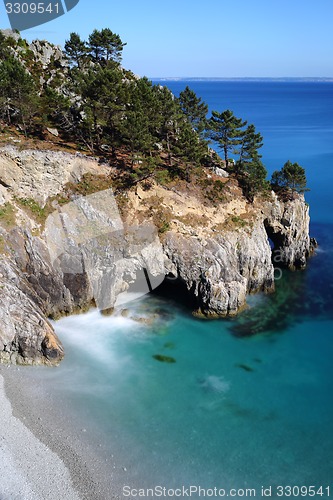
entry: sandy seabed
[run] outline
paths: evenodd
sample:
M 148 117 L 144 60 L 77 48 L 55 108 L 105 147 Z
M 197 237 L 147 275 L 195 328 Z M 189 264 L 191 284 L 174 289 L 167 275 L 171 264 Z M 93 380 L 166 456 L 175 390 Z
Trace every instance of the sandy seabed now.
M 35 382 L 28 372 L 29 368 L 1 365 L 0 373 L 0 500 L 103 500 L 120 499 L 121 484 L 118 480 L 115 484 L 116 469 L 121 468 L 95 452 L 89 441 L 89 430 L 81 427 L 81 422 L 74 422 L 61 403 L 47 398 L 47 394 L 41 392 L 41 397 L 35 397 L 36 387 L 31 390 L 31 385 Z

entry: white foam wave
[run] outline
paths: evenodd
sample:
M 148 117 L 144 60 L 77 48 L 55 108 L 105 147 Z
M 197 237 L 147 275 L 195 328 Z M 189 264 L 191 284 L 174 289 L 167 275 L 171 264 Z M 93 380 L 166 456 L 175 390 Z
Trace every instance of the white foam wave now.
M 120 315 L 108 316 L 104 316 L 97 310 L 93 310 L 83 315 L 78 315 L 62 319 L 53 323 L 56 332 L 64 344 L 69 344 L 75 349 L 84 352 L 85 356 L 96 362 L 113 365 L 121 363 L 125 363 L 126 360 L 120 358 L 116 352 L 116 345 L 120 336 L 126 333 L 132 333 L 141 326 L 130 318 L 127 318 Z
M 213 392 L 221 394 L 224 394 L 228 392 L 230 388 L 230 382 L 226 381 L 222 376 L 211 375 L 207 375 L 202 379 L 200 381 L 200 387 L 209 392 Z

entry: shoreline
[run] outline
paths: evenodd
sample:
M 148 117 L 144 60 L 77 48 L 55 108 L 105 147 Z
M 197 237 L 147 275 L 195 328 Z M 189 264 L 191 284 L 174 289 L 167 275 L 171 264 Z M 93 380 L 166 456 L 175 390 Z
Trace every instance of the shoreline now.
M 0 365 L 0 424 L 2 431 L 0 435 L 0 471 L 2 478 L 0 489 L 0 500 L 117 500 L 122 497 L 115 491 L 121 491 L 121 486 L 116 484 L 114 471 L 120 468 L 115 463 L 111 463 L 103 454 L 102 443 L 96 444 L 89 434 L 89 428 L 81 427 L 86 423 L 84 419 L 74 421 L 72 413 L 64 401 L 56 401 L 55 397 L 40 386 L 40 375 L 35 377 L 29 368 L 6 365 Z M 101 453 L 97 455 L 95 446 L 100 447 Z

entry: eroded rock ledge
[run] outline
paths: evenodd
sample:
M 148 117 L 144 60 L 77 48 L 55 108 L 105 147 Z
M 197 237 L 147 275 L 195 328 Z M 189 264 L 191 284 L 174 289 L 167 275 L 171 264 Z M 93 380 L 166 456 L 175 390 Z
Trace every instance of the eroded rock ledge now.
M 201 203 L 194 197 L 166 189 L 156 185 L 146 192 L 139 187 L 129 194 L 127 215 L 121 219 L 111 192 L 88 199 L 75 199 L 72 206 L 60 208 L 43 226 L 23 208 L 22 200 L 34 200 L 41 206 L 50 198 L 61 192 L 67 182 L 78 182 L 84 173 L 107 174 L 107 169 L 94 160 L 75 155 L 45 151 L 19 151 L 11 147 L 0 150 L 0 361 L 25 364 L 58 364 L 64 356 L 63 348 L 48 319 L 85 310 L 95 304 L 102 310 L 112 310 L 118 298 L 139 281 L 140 292 L 144 293 L 157 286 L 167 274 L 182 280 L 197 300 L 197 314 L 208 316 L 222 316 L 235 315 L 245 306 L 247 294 L 261 291 L 270 292 L 274 290 L 274 264 L 292 269 L 304 267 L 311 250 L 309 234 L 309 211 L 302 196 L 297 195 L 292 201 L 281 202 L 273 192 L 270 200 L 258 201 L 251 205 L 237 192 L 227 201 L 214 206 Z M 158 201 L 159 208 L 167 211 L 170 217 L 167 231 L 159 235 L 151 217 L 151 200 Z

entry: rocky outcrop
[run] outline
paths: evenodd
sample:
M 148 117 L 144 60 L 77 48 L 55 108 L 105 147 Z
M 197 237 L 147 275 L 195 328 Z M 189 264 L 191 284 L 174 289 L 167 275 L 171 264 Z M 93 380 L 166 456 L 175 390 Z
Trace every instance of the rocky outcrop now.
M 41 62 L 43 69 L 50 67 L 53 63 L 59 70 L 59 67 L 66 68 L 68 67 L 68 60 L 64 58 L 64 54 L 60 46 L 56 46 L 45 40 L 33 40 L 29 46 L 29 50 L 30 49 L 34 55 L 35 60 Z
M 174 232 L 168 233 L 165 243 L 165 251 L 169 258 L 175 265 L 176 273 L 186 284 L 188 290 L 198 298 L 198 311 L 207 316 L 215 315 L 220 316 L 234 315 L 245 306 L 247 294 L 262 290 L 267 292 L 274 289 L 274 271 L 271 260 L 271 252 L 265 229 L 258 221 L 252 229 L 250 234 L 244 231 L 228 231 L 202 238 L 180 235 Z
M 198 311 L 207 316 L 228 316 L 237 314 L 246 304 L 246 295 L 260 291 L 269 292 L 274 290 L 274 271 L 277 266 L 293 269 L 305 267 L 310 251 L 309 224 L 309 212 L 302 196 L 297 195 L 294 200 L 286 203 L 279 201 L 273 192 L 272 200 L 263 204 L 250 225 L 241 229 L 235 227 L 233 231 L 225 230 L 217 234 L 206 230 L 203 236 L 182 235 L 172 231 L 167 234 L 164 245 L 166 254 L 174 265 L 174 274 L 179 277 L 186 283 L 187 289 L 197 297 Z M 269 237 L 274 245 L 273 251 L 270 245 Z
M 285 202 L 280 202 L 274 193 L 272 199 L 266 210 L 267 216 L 264 220 L 264 224 L 268 235 L 273 245 L 273 261 L 276 266 L 283 266 L 292 269 L 305 267 L 307 259 L 311 251 L 311 245 L 309 233 L 309 226 L 310 222 L 309 209 L 304 200 L 302 195 L 295 195 L 293 199 Z
M 65 81 L 68 74 L 69 66 L 68 60 L 65 56 L 60 46 L 56 46 L 45 40 L 33 40 L 30 44 L 25 40 L 21 38 L 20 34 L 14 31 L 6 29 L 7 30 L 0 30 L 0 33 L 7 38 L 13 39 L 9 45 L 11 53 L 25 66 L 28 72 L 39 76 L 39 83 L 41 87 L 44 85 L 52 86 L 53 82 L 57 82 L 57 86 L 61 88 L 61 82 Z
M 42 363 L 51 365 L 59 363 L 64 355 L 63 347 L 54 332 L 53 328 L 47 320 L 44 313 L 38 304 L 42 304 L 42 300 L 30 286 L 22 273 L 13 262 L 3 258 L 0 263 L 0 278 L 1 282 L 0 293 L 0 362 L 8 362 L 22 364 L 37 364 Z
M 68 182 L 76 183 L 81 179 L 83 175 L 88 173 L 105 175 L 109 172 L 107 168 L 100 165 L 94 159 L 86 157 L 78 153 L 74 155 L 63 152 L 28 150 L 19 151 L 14 147 L 8 146 L 0 149 L 0 184 L 9 189 L 9 192 L 19 198 L 33 199 L 38 202 L 43 207 L 47 199 L 58 194 Z
M 0 361 L 28 364 L 58 364 L 64 354 L 63 349 L 47 319 L 85 310 L 92 305 L 109 312 L 119 303 L 128 301 L 135 294 L 146 294 L 160 284 L 167 273 L 185 283 L 189 293 L 196 297 L 197 313 L 207 316 L 232 316 L 245 307 L 247 294 L 262 291 L 268 292 L 274 290 L 274 264 L 291 268 L 303 267 L 310 252 L 308 208 L 302 196 L 296 196 L 293 201 L 282 202 L 273 193 L 270 200 L 249 206 L 245 200 L 233 195 L 227 204 L 218 203 L 216 207 L 206 206 L 193 197 L 155 186 L 148 192 L 138 187 L 129 197 L 128 216 L 121 218 L 111 189 L 85 197 L 74 196 L 66 205 L 55 204 L 55 209 L 42 226 L 16 202 L 20 199 L 33 199 L 42 206 L 49 198 L 58 195 L 68 181 L 77 183 L 84 173 L 106 174 L 107 170 L 92 159 L 63 153 L 23 151 L 5 147 L 0 153 L 0 246 L 1 250 L 0 281 Z M 157 205 L 157 210 L 165 210 L 170 214 L 169 230 L 160 237 L 146 210 L 152 210 L 152 199 Z

